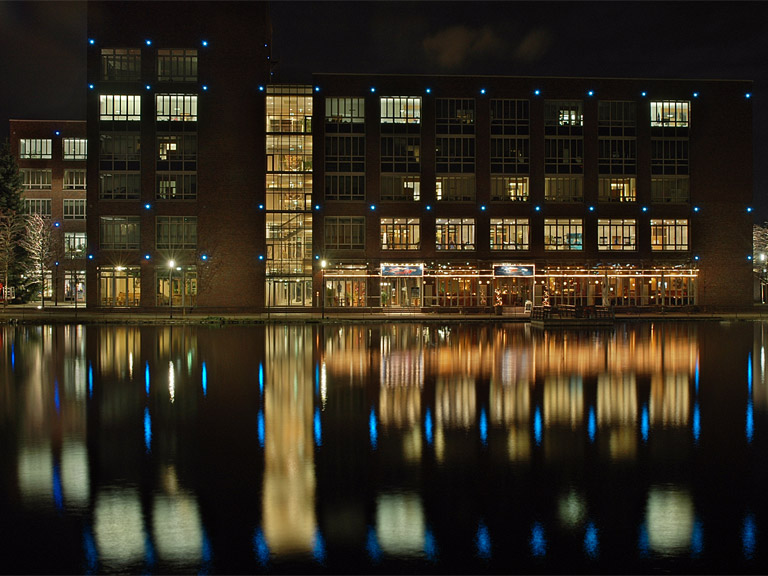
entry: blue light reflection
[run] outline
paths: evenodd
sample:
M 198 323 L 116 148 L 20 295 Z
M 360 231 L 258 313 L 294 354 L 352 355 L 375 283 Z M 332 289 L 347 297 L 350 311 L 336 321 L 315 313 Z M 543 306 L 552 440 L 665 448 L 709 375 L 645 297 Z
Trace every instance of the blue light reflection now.
M 479 425 L 480 437 L 481 441 L 483 445 L 487 445 L 488 435 L 488 428 L 487 417 L 485 409 L 481 409 Z
M 259 383 L 259 389 L 260 395 L 263 395 L 264 391 L 264 372 L 263 365 L 261 362 L 259 365 L 258 377 Z
M 491 555 L 491 540 L 489 531 L 485 523 L 481 521 L 477 529 L 475 540 L 476 549 L 478 557 L 484 559 L 490 559 Z
M 377 423 L 375 411 L 372 407 L 371 409 L 369 419 L 369 435 L 371 447 L 375 450 L 377 447 L 378 432 L 377 431 Z
M 324 564 L 326 559 L 326 548 L 325 541 L 320 530 L 318 529 L 314 532 L 313 543 L 313 556 L 316 561 L 321 564 Z
M 203 395 L 207 397 L 207 368 L 205 360 L 202 364 L 202 387 Z
M 436 561 L 438 557 L 438 549 L 436 539 L 432 530 L 429 526 L 426 526 L 424 534 L 424 553 L 427 559 L 432 562 Z
M 150 392 L 150 370 L 148 360 L 145 364 L 145 391 L 147 396 L 149 396 Z
M 94 537 L 89 526 L 86 526 L 83 531 L 83 545 L 85 560 L 85 574 L 92 574 L 96 573 L 98 564 L 98 552 Z
M 544 527 L 541 522 L 534 522 L 531 530 L 530 547 L 532 555 L 536 557 L 544 557 L 546 554 L 546 548 L 547 544 L 545 534 Z
M 648 441 L 650 425 L 649 418 L 649 412 L 647 403 L 643 405 L 641 411 L 641 436 L 644 443 Z
M 649 553 L 650 546 L 648 530 L 646 523 L 644 522 L 640 527 L 638 537 L 638 552 L 640 557 L 644 558 L 648 557 Z
M 88 365 L 88 394 L 89 398 L 91 398 L 93 394 L 93 370 L 91 362 L 89 362 Z
M 265 440 L 265 427 L 263 410 L 259 410 L 257 417 L 257 427 L 258 441 L 261 448 L 264 448 Z
M 593 521 L 591 521 L 587 524 L 584 539 L 584 552 L 589 558 L 594 559 L 599 556 L 599 533 Z
M 756 527 L 754 515 L 749 512 L 745 517 L 743 522 L 741 534 L 742 544 L 742 549 L 744 558 L 749 560 L 753 559 L 756 547 Z
M 695 519 L 692 530 L 691 539 L 691 553 L 693 557 L 699 557 L 703 550 L 704 539 L 703 534 L 703 522 L 699 519 Z
M 258 527 L 254 533 L 253 542 L 253 548 L 256 559 L 261 566 L 266 566 L 268 563 L 270 555 L 270 551 L 262 530 Z
M 692 427 L 693 437 L 696 444 L 698 444 L 701 429 L 700 424 L 700 412 L 699 403 L 697 400 L 694 405 L 692 423 Z
M 535 410 L 534 421 L 534 434 L 535 442 L 537 446 L 541 444 L 542 438 L 542 422 L 541 409 L 537 406 Z
M 377 563 L 381 560 L 382 554 L 375 528 L 369 526 L 368 528 L 366 540 L 366 550 L 370 559 L 375 563 Z
M 52 489 L 54 502 L 55 506 L 58 511 L 62 511 L 64 509 L 63 500 L 63 494 L 60 463 L 57 462 L 53 467 Z
M 152 430 L 151 429 L 151 418 L 149 408 L 145 406 L 144 413 L 144 440 L 146 453 L 150 453 L 151 451 Z
M 320 409 L 316 407 L 314 417 L 314 437 L 315 445 L 319 447 L 322 446 L 322 425 L 320 415 Z
M 433 425 L 432 420 L 431 411 L 428 407 L 425 414 L 424 430 L 425 428 L 425 437 L 428 445 L 432 445 L 433 441 Z
M 590 442 L 594 442 L 595 440 L 597 424 L 596 423 L 596 419 L 595 408 L 591 405 L 589 409 L 588 422 L 588 431 Z

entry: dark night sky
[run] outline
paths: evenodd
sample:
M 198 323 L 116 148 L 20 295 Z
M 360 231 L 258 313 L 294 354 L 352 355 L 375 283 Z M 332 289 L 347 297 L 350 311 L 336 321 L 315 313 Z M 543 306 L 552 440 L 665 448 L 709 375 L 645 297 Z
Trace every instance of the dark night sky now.
M 309 82 L 311 72 L 467 74 L 735 79 L 754 80 L 755 176 L 755 203 L 760 220 L 768 219 L 768 141 L 768 60 L 768 2 L 626 2 L 408 1 L 277 1 L 272 3 L 273 57 L 278 61 L 277 80 L 285 82 Z M 8 118 L 77 119 L 85 118 L 85 2 L 0 0 L 0 141 L 8 137 Z

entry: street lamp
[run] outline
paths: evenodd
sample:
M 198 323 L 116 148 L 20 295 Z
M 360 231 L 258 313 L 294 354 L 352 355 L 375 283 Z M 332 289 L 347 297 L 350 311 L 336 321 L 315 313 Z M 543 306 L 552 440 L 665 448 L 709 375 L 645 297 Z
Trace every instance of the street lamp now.
M 322 312 L 321 316 L 323 320 L 325 317 L 325 299 L 326 289 L 325 285 L 324 276 L 325 269 L 327 265 L 327 260 L 323 259 L 320 264 L 321 264 L 322 277 L 321 284 L 321 302 Z
M 172 304 L 172 276 L 173 270 L 175 266 L 175 260 L 170 260 L 168 264 L 169 268 L 169 285 L 168 289 L 169 293 L 169 316 L 171 320 L 172 318 L 173 311 Z

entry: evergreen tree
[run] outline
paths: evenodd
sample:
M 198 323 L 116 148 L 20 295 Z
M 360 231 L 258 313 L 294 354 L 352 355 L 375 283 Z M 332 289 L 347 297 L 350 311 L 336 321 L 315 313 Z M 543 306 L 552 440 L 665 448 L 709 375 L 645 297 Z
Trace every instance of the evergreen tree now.
M 29 299 L 28 290 L 24 289 L 21 282 L 24 271 L 28 264 L 28 254 L 22 245 L 25 233 L 23 190 L 23 179 L 15 158 L 11 153 L 10 146 L 7 142 L 0 147 L 0 212 L 3 216 L 3 225 L 4 229 L 2 250 L 3 277 L 1 281 L 7 288 L 20 288 L 16 292 L 16 298 L 23 301 Z
M 23 179 L 16 160 L 11 153 L 10 146 L 7 142 L 0 147 L 0 211 L 6 213 L 12 212 L 20 216 L 23 212 L 23 201 L 22 197 L 23 187 Z

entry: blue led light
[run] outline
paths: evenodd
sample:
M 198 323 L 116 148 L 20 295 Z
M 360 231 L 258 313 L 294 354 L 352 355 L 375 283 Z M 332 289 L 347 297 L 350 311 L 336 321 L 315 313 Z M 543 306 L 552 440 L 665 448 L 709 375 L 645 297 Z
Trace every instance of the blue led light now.
M 372 211 L 376 209 L 376 206 L 373 204 L 370 205 L 370 210 L 372 210 Z
M 645 206 L 642 207 L 642 212 L 647 212 L 648 208 Z
M 753 209 L 752 209 L 751 205 L 750 207 L 747 207 L 746 210 L 748 213 L 751 213 Z
M 753 259 L 752 255 L 748 255 L 747 258 L 747 260 L 751 261 Z
M 589 209 L 590 212 L 593 212 L 595 209 L 595 207 L 590 205 L 588 209 Z
M 371 87 L 370 90 L 373 94 L 374 93 L 376 92 L 376 88 L 375 87 Z
M 145 89 L 147 90 L 151 90 L 151 85 L 147 84 L 146 86 L 145 84 Z
M 57 136 L 61 135 L 60 134 L 60 131 L 58 130 L 57 130 L 53 133 Z
M 60 222 L 56 221 L 55 223 L 54 221 L 54 227 L 60 227 Z
M 534 93 L 535 96 L 539 96 L 541 93 L 541 91 L 539 89 L 535 89 L 533 93 Z
M 697 261 L 701 258 L 697 255 L 695 255 L 694 258 L 695 261 Z
M 481 94 L 485 94 L 486 93 L 486 89 L 484 88 L 483 87 L 480 91 Z
M 144 208 L 148 210 L 151 209 L 151 205 L 150 203 L 146 203 L 144 206 Z
M 694 206 L 693 210 L 695 211 L 693 212 L 699 212 L 700 210 L 701 209 L 697 206 Z
M 207 85 L 203 85 L 202 88 L 203 91 L 207 91 L 208 90 L 208 86 Z
M 536 205 L 534 209 L 537 212 L 539 212 L 541 209 L 542 208 L 538 205 Z
M 319 86 L 315 86 L 314 90 L 316 91 L 314 92 L 318 92 L 320 91 L 320 87 Z
M 647 96 L 647 92 L 646 91 L 642 91 L 641 94 L 642 97 L 646 97 Z
M 92 83 L 88 85 L 89 89 L 93 90 L 95 86 L 94 87 L 94 83 L 93 85 Z
M 93 260 L 94 257 L 93 254 L 89 254 L 88 257 L 89 260 Z
M 697 98 L 699 96 L 699 92 L 694 92 L 693 95 L 694 98 Z
M 145 42 L 147 46 L 151 46 L 152 44 L 152 40 L 147 39 L 146 41 L 145 39 Z
M 260 85 L 258 89 L 263 92 L 264 90 L 264 86 L 262 86 Z
M 431 207 L 432 209 L 431 205 L 426 205 L 425 209 L 428 211 L 431 211 Z
M 480 208 L 481 211 L 485 211 L 486 210 L 486 206 L 485 205 L 481 205 Z
M 259 254 L 258 257 L 259 260 L 262 261 L 264 260 L 264 258 L 263 254 Z
M 426 90 L 425 90 L 427 94 L 430 94 L 431 92 L 431 88 L 426 88 Z
M 746 99 L 750 99 L 751 97 L 751 93 L 746 93 L 745 96 Z
M 208 259 L 208 255 L 206 254 L 202 254 L 200 258 L 202 259 L 200 260 L 207 261 Z
M 149 260 L 151 259 L 151 255 L 149 254 L 145 254 L 144 258 L 145 260 Z
M 318 204 L 316 204 L 314 208 L 316 209 L 314 210 L 320 210 L 320 205 Z
M 261 210 L 265 209 L 264 208 L 264 204 L 259 204 L 258 207 Z
M 94 45 L 95 44 L 95 40 L 91 38 L 91 39 L 88 40 L 88 42 L 90 45 Z
M 208 41 L 203 39 L 201 43 L 203 47 L 207 47 L 208 45 Z
M 589 90 L 587 93 L 590 97 L 594 95 L 594 91 L 593 90 Z

